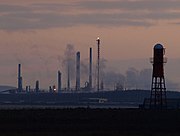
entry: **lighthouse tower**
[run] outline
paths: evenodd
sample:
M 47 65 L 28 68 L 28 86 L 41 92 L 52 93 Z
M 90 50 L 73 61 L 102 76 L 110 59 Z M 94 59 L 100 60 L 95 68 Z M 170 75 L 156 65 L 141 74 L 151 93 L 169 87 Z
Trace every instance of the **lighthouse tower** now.
M 166 58 L 164 58 L 165 53 L 165 49 L 164 49 L 163 45 L 159 44 L 156 44 L 154 47 L 154 55 L 152 59 L 151 58 L 151 62 L 153 65 L 152 82 L 151 89 L 150 104 L 150 108 L 153 109 L 165 109 L 167 107 L 166 96 L 166 90 L 164 74 L 164 63 L 168 62 Z

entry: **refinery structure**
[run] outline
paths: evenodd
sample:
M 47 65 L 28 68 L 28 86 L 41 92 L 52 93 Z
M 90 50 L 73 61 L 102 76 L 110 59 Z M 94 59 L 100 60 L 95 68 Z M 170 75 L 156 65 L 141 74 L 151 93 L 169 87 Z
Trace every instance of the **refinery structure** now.
M 180 92 L 167 92 L 166 89 L 164 71 L 164 64 L 168 60 L 164 57 L 165 53 L 165 50 L 162 44 L 156 44 L 153 49 L 153 57 L 150 62 L 151 62 L 153 66 L 151 88 L 148 90 L 143 90 L 139 89 L 133 90 L 127 90 L 118 82 L 113 90 L 106 90 L 104 87 L 104 83 L 103 78 L 101 74 L 102 73 L 101 63 L 100 38 L 97 38 L 96 42 L 97 44 L 97 52 L 93 53 L 93 48 L 89 48 L 88 71 L 86 76 L 88 80 L 82 85 L 81 76 L 82 78 L 81 69 L 81 55 L 80 51 L 77 51 L 75 57 L 75 63 L 73 63 L 74 67 L 72 65 L 71 58 L 68 58 L 66 62 L 66 73 L 62 73 L 62 70 L 57 70 L 57 85 L 50 85 L 49 89 L 45 90 L 41 89 L 39 80 L 36 80 L 34 87 L 26 85 L 23 89 L 23 71 L 22 73 L 23 66 L 20 64 L 18 64 L 17 77 L 17 89 L 13 89 L 5 91 L 0 93 L 0 105 L 49 105 L 79 107 L 83 106 L 87 107 L 92 106 L 99 106 L 103 107 L 104 106 L 121 108 L 124 107 L 139 108 L 137 107 L 152 109 L 180 108 Z M 72 68 L 74 68 L 75 74 L 75 83 L 76 84 L 72 85 Z M 62 86 L 62 78 L 66 74 L 66 86 Z M 97 56 L 95 61 L 96 65 L 97 66 L 93 67 L 93 54 Z
M 57 76 L 57 85 L 50 85 L 48 91 L 47 90 L 45 91 L 42 89 L 40 89 L 40 82 L 38 79 L 35 83 L 35 87 L 31 88 L 30 86 L 25 86 L 27 87 L 23 88 L 23 84 L 22 69 L 23 66 L 20 64 L 18 64 L 18 71 L 17 90 L 14 90 L 14 93 L 24 93 L 22 92 L 30 93 L 28 92 L 34 93 L 32 92 L 38 93 L 45 92 L 56 93 L 75 92 L 83 92 L 81 91 L 87 92 L 91 92 L 91 91 L 95 92 L 104 91 L 103 82 L 102 78 L 101 77 L 101 68 L 100 59 L 101 61 L 100 54 L 100 38 L 98 37 L 96 41 L 97 43 L 97 54 L 96 67 L 97 68 L 93 69 L 93 50 L 91 46 L 89 49 L 89 64 L 87 76 L 89 80 L 84 83 L 82 87 L 81 82 L 81 55 L 80 51 L 77 51 L 75 57 L 76 57 L 75 62 L 76 63 L 72 65 L 75 65 L 75 87 L 72 87 L 72 81 L 71 64 L 71 60 L 67 59 L 66 64 L 67 65 L 66 69 L 67 73 L 61 73 L 60 69 L 59 71 L 58 69 Z M 62 76 L 66 76 L 65 75 L 67 76 L 66 86 L 62 87 Z M 96 73 L 94 77 L 93 76 L 93 72 Z

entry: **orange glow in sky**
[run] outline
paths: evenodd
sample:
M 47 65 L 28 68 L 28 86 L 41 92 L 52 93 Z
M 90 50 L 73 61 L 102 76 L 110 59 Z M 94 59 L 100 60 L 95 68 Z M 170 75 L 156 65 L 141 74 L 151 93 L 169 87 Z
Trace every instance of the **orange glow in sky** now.
M 117 61 L 143 59 L 145 60 L 144 65 L 137 68 L 151 68 L 151 64 L 149 62 L 149 58 L 152 57 L 152 48 L 157 43 L 163 44 L 166 49 L 166 57 L 170 59 L 180 59 L 180 53 L 179 47 L 180 39 L 180 1 L 162 0 L 136 0 L 132 1 L 128 0 L 92 0 L 75 0 L 33 0 L 29 1 L 19 0 L 1 0 L 0 7 L 0 74 L 0 84 L 10 84 L 16 86 L 17 63 L 22 63 L 23 71 L 25 80 L 25 84 L 29 84 L 33 85 L 35 80 L 40 79 L 45 81 L 41 85 L 47 88 L 46 84 L 56 84 L 56 72 L 58 69 L 62 69 L 61 62 L 67 44 L 73 44 L 76 50 L 81 52 L 82 59 L 87 59 L 88 55 L 89 47 L 93 47 L 94 61 L 96 58 L 96 39 L 98 35 L 101 39 L 101 54 L 108 62 Z M 180 78 L 180 73 L 174 73 L 171 67 L 167 66 L 171 74 L 167 76 L 177 82 Z M 121 73 L 121 66 L 117 68 Z M 136 67 L 136 65 L 130 65 L 130 67 Z M 180 66 L 180 65 L 177 66 L 177 70 Z

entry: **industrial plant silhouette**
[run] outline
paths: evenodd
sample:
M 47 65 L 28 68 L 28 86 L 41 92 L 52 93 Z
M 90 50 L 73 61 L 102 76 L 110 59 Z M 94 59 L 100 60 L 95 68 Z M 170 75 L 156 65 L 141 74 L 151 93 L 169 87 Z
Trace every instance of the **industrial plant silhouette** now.
M 174 136 L 179 135 L 180 124 L 179 126 L 180 118 L 180 113 L 179 109 L 180 101 L 180 93 L 167 91 L 166 90 L 164 71 L 164 65 L 167 61 L 165 57 L 165 50 L 162 44 L 156 44 L 153 49 L 153 58 L 150 59 L 153 66 L 152 76 L 151 89 L 147 90 L 142 90 L 138 89 L 134 90 L 129 90 L 123 89 L 120 84 L 113 90 L 105 90 L 103 80 L 101 77 L 100 52 L 100 40 L 98 37 L 97 42 L 98 48 L 96 69 L 97 73 L 95 78 L 95 85 L 93 85 L 93 71 L 92 48 L 89 51 L 89 68 L 88 75 L 89 81 L 85 83 L 85 87 L 81 87 L 81 55 L 79 51 L 76 54 L 76 62 L 75 66 L 76 70 L 76 78 L 75 88 L 71 88 L 71 57 L 67 62 L 67 87 L 63 88 L 62 85 L 62 78 L 63 74 L 59 69 L 57 73 L 57 89 L 54 85 L 49 87 L 49 92 L 40 89 L 39 80 L 35 81 L 35 90 L 28 86 L 23 90 L 23 83 L 22 68 L 21 64 L 18 64 L 18 82 L 17 89 L 12 89 L 4 91 L 0 93 L 0 135 L 16 135 L 20 136 L 29 135 L 39 135 L 37 136 L 46 135 L 63 135 L 67 136 L 74 135 L 109 135 L 116 136 L 123 135 L 121 136 L 130 135 L 162 135 L 167 136 L 173 134 Z
M 67 53 L 66 59 L 64 63 L 66 69 L 66 73 L 63 73 L 59 70 L 57 70 L 57 89 L 55 85 L 49 86 L 49 90 L 47 91 L 40 89 L 40 81 L 36 80 L 34 89 L 27 85 L 24 90 L 23 83 L 22 68 L 21 64 L 18 64 L 18 82 L 17 89 L 11 89 L 0 93 L 0 101 L 1 105 L 9 105 L 14 106 L 21 105 L 27 105 L 31 106 L 36 105 L 50 106 L 69 107 L 114 107 L 119 108 L 126 107 L 133 108 L 156 109 L 166 109 L 179 108 L 180 103 L 179 98 L 180 94 L 177 92 L 166 92 L 165 78 L 164 73 L 164 64 L 168 59 L 164 58 L 165 52 L 164 46 L 158 43 L 153 48 L 153 58 L 151 58 L 151 62 L 153 66 L 151 88 L 148 90 L 134 89 L 136 90 L 127 89 L 119 83 L 115 86 L 114 90 L 109 90 L 104 87 L 104 82 L 102 74 L 101 62 L 100 38 L 98 37 L 96 41 L 97 43 L 97 55 L 96 66 L 93 70 L 93 50 L 90 46 L 89 53 L 89 64 L 88 77 L 89 81 L 86 81 L 84 87 L 81 86 L 81 55 L 80 51 L 76 51 L 76 60 L 73 55 Z M 73 88 L 71 83 L 72 77 L 72 70 L 75 70 L 75 87 Z M 67 75 L 66 87 L 62 88 L 62 76 Z M 74 58 L 75 64 L 73 61 Z

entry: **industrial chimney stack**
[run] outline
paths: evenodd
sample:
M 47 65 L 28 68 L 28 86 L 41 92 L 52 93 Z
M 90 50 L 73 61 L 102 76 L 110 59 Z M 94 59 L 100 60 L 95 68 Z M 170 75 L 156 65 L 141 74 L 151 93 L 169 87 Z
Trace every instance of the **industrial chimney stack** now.
M 80 52 L 77 52 L 76 57 L 76 91 L 79 91 L 80 89 Z
M 21 64 L 18 64 L 18 92 L 22 92 L 22 82 L 21 69 Z
M 39 81 L 38 80 L 36 81 L 35 90 L 37 92 L 39 92 Z
M 97 54 L 98 52 L 97 57 L 98 57 L 97 60 L 97 91 L 101 90 L 100 89 L 100 38 L 98 37 L 96 41 L 97 41 L 97 51 L 98 49 Z
M 89 59 L 89 88 L 91 91 L 92 87 L 92 48 L 90 48 L 90 52 L 89 56 L 90 54 Z
M 68 60 L 67 64 L 68 62 L 67 75 L 67 91 L 70 91 L 70 62 Z
M 61 93 L 61 73 L 62 72 L 58 71 L 58 93 Z

